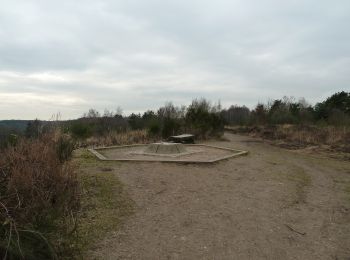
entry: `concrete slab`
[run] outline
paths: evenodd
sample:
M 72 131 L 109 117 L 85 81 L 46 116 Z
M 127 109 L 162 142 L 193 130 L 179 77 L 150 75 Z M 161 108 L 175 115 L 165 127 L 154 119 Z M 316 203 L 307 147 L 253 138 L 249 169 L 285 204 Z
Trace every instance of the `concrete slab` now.
M 177 154 L 186 153 L 186 149 L 184 145 L 178 143 L 174 143 L 162 142 L 161 143 L 157 143 L 149 144 L 144 151 L 144 153 L 153 154 Z
M 145 153 L 144 151 L 148 149 L 148 145 L 137 145 L 117 146 L 89 149 L 90 153 L 91 152 L 101 160 L 106 161 L 114 161 L 137 162 L 162 162 L 185 163 L 212 163 L 248 154 L 249 152 L 227 148 L 201 144 L 191 145 L 183 145 L 186 149 L 186 153 L 170 154 L 165 154 Z M 155 147 L 150 148 L 153 153 Z

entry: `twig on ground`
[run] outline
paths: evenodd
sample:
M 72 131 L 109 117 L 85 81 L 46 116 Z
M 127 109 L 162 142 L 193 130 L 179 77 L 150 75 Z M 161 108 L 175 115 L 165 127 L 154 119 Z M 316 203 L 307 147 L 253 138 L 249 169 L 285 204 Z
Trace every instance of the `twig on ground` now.
M 305 232 L 301 232 L 296 230 L 287 224 L 284 225 L 290 230 L 294 232 L 304 236 L 305 235 L 307 234 Z
M 166 191 L 166 188 L 163 189 L 155 193 L 157 195 L 162 193 Z

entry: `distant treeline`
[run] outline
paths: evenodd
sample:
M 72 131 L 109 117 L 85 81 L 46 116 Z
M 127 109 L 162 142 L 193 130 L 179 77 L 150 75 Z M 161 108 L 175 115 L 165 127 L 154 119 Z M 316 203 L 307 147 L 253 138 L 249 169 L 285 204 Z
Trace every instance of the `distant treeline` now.
M 148 110 L 142 114 L 134 114 L 124 117 L 120 111 L 114 113 L 107 110 L 101 115 L 96 109 L 90 109 L 82 118 L 72 121 L 66 123 L 66 131 L 71 133 L 78 138 L 84 138 L 92 136 L 104 135 L 113 131 L 119 132 L 129 130 L 137 130 L 146 129 L 150 135 L 166 137 L 177 134 L 186 132 L 195 134 L 200 138 L 205 138 L 222 134 L 224 125 L 259 125 L 298 124 L 339 125 L 350 125 L 350 93 L 344 91 L 336 93 L 324 101 L 312 106 L 303 98 L 297 101 L 293 98 L 289 98 L 285 97 L 281 99 L 272 100 L 266 104 L 259 104 L 252 110 L 245 106 L 232 106 L 227 109 L 222 109 L 220 104 L 213 104 L 204 99 L 195 99 L 188 107 L 184 106 L 174 106 L 171 102 L 167 103 L 162 107 L 155 111 Z
M 113 131 L 120 132 L 131 130 L 139 130 L 146 129 L 151 136 L 159 136 L 165 138 L 179 133 L 190 132 L 196 135 L 200 138 L 205 138 L 222 134 L 224 127 L 224 121 L 221 115 L 221 109 L 220 105 L 213 105 L 208 101 L 204 99 L 196 99 L 187 107 L 183 106 L 179 107 L 170 102 L 167 103 L 156 111 L 149 110 L 142 114 L 132 114 L 126 117 L 122 116 L 120 112 L 114 113 L 106 110 L 102 115 L 96 109 L 90 109 L 83 117 L 73 121 L 66 122 L 64 125 L 66 132 L 70 132 L 75 138 L 86 138 L 92 136 L 105 135 Z
M 220 104 L 213 104 L 205 99 L 196 99 L 188 106 L 176 106 L 169 102 L 155 111 L 148 110 L 142 114 L 133 113 L 128 116 L 123 116 L 121 110 L 114 112 L 106 110 L 102 114 L 95 109 L 91 109 L 79 119 L 67 121 L 6 121 L 0 121 L 0 147 L 9 142 L 14 142 L 17 136 L 36 137 L 43 133 L 48 132 L 50 128 L 59 126 L 66 133 L 77 139 L 84 139 L 94 136 L 104 136 L 112 132 L 117 133 L 125 132 L 129 130 L 147 130 L 149 135 L 166 138 L 172 135 L 183 133 L 193 133 L 199 138 L 204 138 L 221 135 L 225 125 L 262 125 L 295 124 L 342 125 L 350 125 L 350 92 L 342 91 L 313 106 L 302 98 L 297 101 L 293 98 L 286 98 L 272 100 L 265 104 L 260 103 L 253 109 L 243 106 L 234 105 L 227 109 L 222 109 Z M 26 122 L 26 127 L 22 126 Z
M 251 110 L 245 106 L 232 106 L 228 109 L 223 110 L 221 114 L 224 119 L 226 124 L 231 125 L 259 125 L 270 124 L 274 125 L 279 124 L 301 124 L 340 125 L 350 125 L 350 92 L 344 92 L 344 91 L 335 94 L 323 101 L 313 106 L 309 104 L 302 98 L 297 101 L 293 98 L 283 97 L 285 98 L 273 100 L 265 104 L 259 104 L 252 110 Z

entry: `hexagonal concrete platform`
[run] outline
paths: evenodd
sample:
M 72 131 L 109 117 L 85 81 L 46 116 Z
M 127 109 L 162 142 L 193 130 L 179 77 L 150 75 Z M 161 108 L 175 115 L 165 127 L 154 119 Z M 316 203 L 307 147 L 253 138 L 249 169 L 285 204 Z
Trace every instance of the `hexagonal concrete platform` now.
M 235 157 L 248 154 L 249 152 L 222 147 L 200 144 L 193 144 L 185 145 L 181 144 L 157 143 L 155 144 L 129 145 L 123 146 L 115 146 L 91 149 L 88 150 L 91 152 L 101 160 L 106 161 L 118 161 L 151 162 L 164 162 L 187 163 L 212 163 Z

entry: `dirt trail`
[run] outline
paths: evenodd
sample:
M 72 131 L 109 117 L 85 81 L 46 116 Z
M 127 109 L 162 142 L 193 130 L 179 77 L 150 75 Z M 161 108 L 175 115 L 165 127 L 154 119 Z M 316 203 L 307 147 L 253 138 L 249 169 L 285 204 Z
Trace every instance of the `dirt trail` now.
M 209 143 L 249 151 L 248 156 L 233 159 L 207 166 L 166 164 L 158 163 L 119 163 L 113 166 L 116 174 L 126 185 L 129 194 L 136 204 L 136 212 L 124 225 L 121 229 L 113 232 L 97 246 L 97 250 L 91 253 L 91 258 L 104 259 L 350 259 L 350 163 L 315 157 L 270 146 L 251 138 L 226 133 L 227 141 Z

